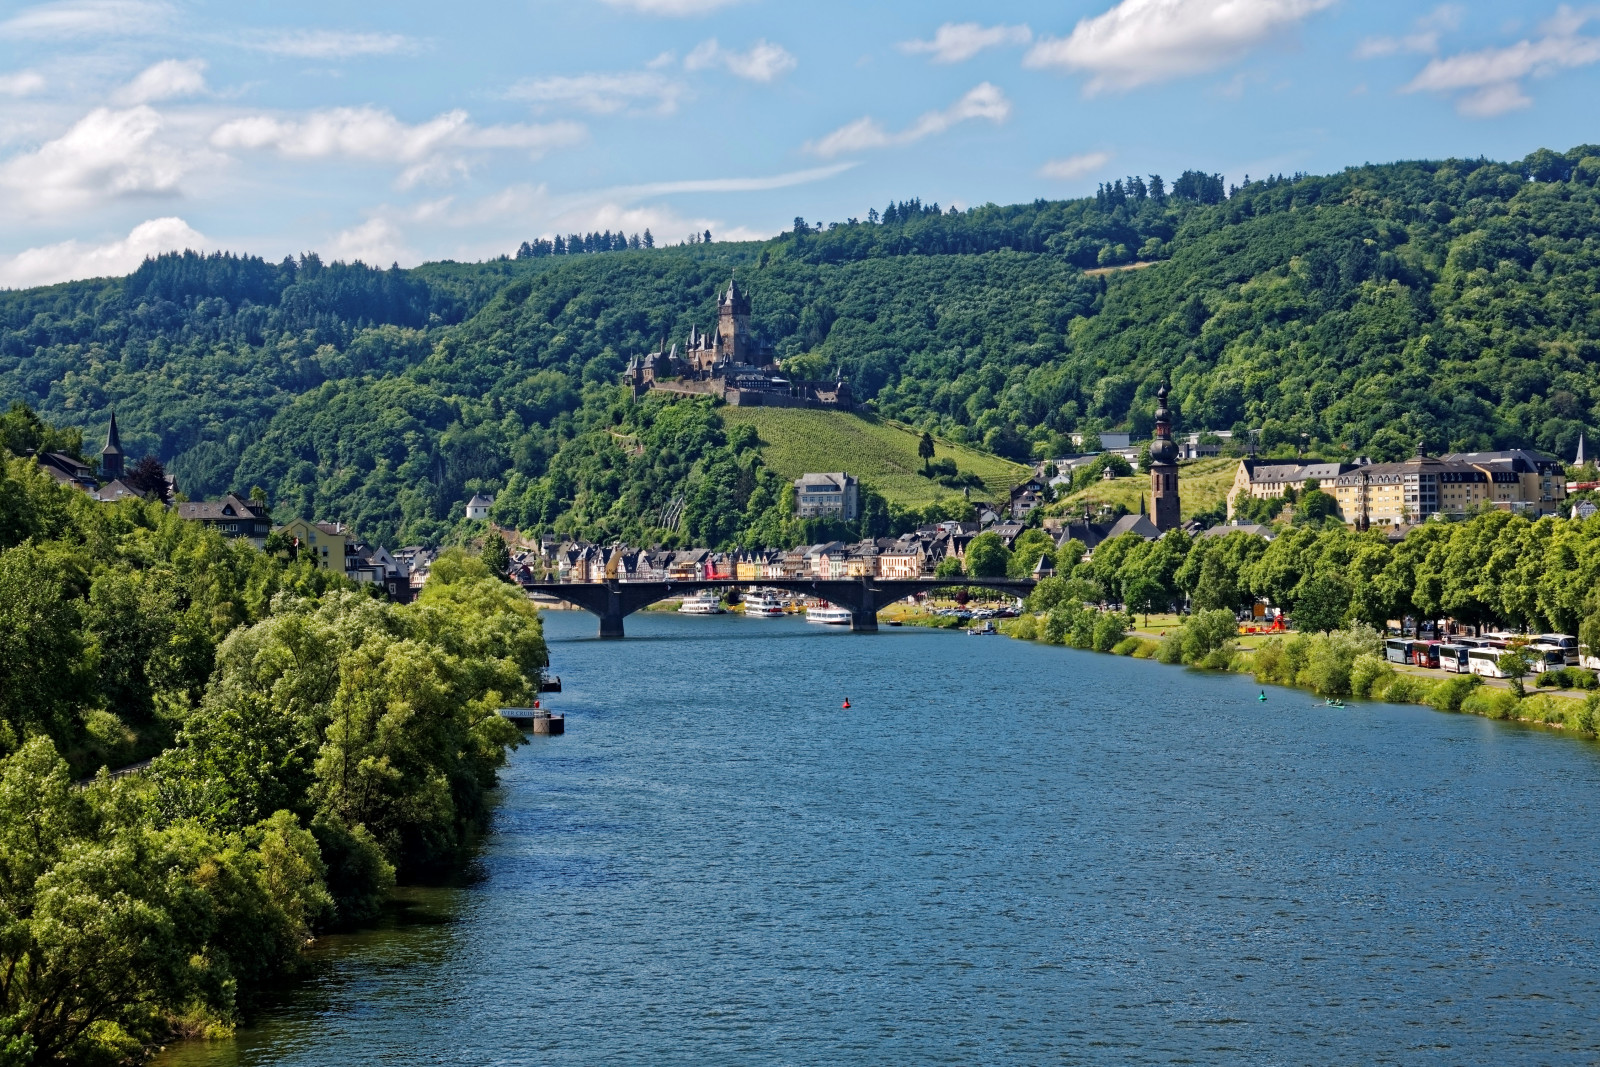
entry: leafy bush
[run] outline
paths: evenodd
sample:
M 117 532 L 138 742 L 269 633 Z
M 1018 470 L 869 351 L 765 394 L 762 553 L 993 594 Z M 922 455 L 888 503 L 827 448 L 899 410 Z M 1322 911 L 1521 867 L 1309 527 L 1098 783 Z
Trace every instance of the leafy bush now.
M 1464 701 L 1483 683 L 1481 677 L 1471 674 L 1459 675 L 1437 684 L 1428 703 L 1440 710 L 1450 712 L 1461 712 Z
M 1392 666 L 1382 656 L 1368 652 L 1359 655 L 1351 662 L 1349 688 L 1352 695 L 1359 697 L 1375 697 L 1386 689 L 1390 678 L 1395 673 Z
M 1022 640 L 1036 640 L 1039 635 L 1039 628 L 1034 615 L 1024 614 L 1015 619 L 1004 622 L 1001 626 L 1002 631 L 1011 637 Z
M 1519 701 L 1514 694 L 1506 690 L 1484 686 L 1473 691 L 1461 702 L 1461 711 L 1499 720 L 1513 718 Z
M 1114 654 L 1122 656 L 1134 656 L 1144 643 L 1144 640 L 1136 636 L 1130 636 L 1117 643 L 1111 650 Z
M 1234 640 L 1238 632 L 1238 624 L 1232 611 L 1224 609 L 1197 612 L 1188 619 L 1181 629 L 1182 654 L 1184 662 L 1199 663 Z
M 1129 621 L 1127 617 L 1117 612 L 1095 612 L 1092 633 L 1091 646 L 1095 651 L 1109 652 L 1125 639 Z
M 1160 663 L 1175 665 L 1183 663 L 1183 643 L 1184 635 L 1181 627 L 1165 634 L 1158 642 L 1154 657 Z

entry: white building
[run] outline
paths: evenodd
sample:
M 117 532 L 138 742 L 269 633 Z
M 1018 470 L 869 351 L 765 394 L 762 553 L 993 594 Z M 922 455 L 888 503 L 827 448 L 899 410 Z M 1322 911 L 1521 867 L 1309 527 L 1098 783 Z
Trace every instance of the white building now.
M 859 515 L 859 492 L 857 479 L 843 472 L 828 473 L 806 473 L 794 481 L 796 517 L 801 518 L 833 517 L 848 521 L 854 521 Z
M 466 503 L 466 518 L 470 520 L 487 520 L 494 500 L 480 494 L 476 494 Z

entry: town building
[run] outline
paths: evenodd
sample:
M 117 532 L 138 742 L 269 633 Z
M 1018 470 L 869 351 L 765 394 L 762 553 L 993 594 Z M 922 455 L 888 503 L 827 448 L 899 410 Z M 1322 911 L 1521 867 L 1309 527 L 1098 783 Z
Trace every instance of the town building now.
M 246 538 L 259 549 L 264 547 L 266 539 L 271 532 L 271 519 L 266 507 L 232 493 L 218 501 L 181 502 L 177 505 L 180 518 L 201 523 L 231 538 Z
M 1230 519 L 1235 515 L 1239 498 L 1246 497 L 1268 500 L 1284 497 L 1290 490 L 1301 491 L 1308 481 L 1314 481 L 1322 491 L 1334 496 L 1340 477 L 1359 468 L 1360 463 L 1306 462 L 1246 459 L 1241 461 L 1227 495 L 1227 513 Z
M 1093 436 L 1098 436 L 1101 451 L 1111 451 L 1130 448 L 1132 445 L 1131 434 L 1124 432 L 1104 432 L 1097 435 L 1093 435 L 1083 432 L 1074 432 L 1069 435 L 1069 439 L 1075 448 L 1082 449 L 1085 442 Z
M 1011 518 L 1015 520 L 1025 519 L 1030 513 L 1047 501 L 1048 492 L 1045 482 L 1038 478 L 1031 478 L 1010 490 L 1009 510 Z
M 1565 510 L 1566 484 L 1564 467 L 1557 458 L 1529 450 L 1510 450 L 1495 452 L 1449 454 L 1441 457 L 1419 456 L 1395 463 L 1369 464 L 1341 475 L 1334 490 L 1341 520 L 1360 529 L 1376 526 L 1401 526 L 1424 521 L 1436 515 L 1463 516 L 1488 506 L 1536 517 L 1558 514 Z
M 854 521 L 859 515 L 859 488 L 857 479 L 843 472 L 827 473 L 806 473 L 794 481 L 796 517 L 803 519 L 825 517 L 838 518 L 844 521 Z
M 493 503 L 493 498 L 475 493 L 465 506 L 465 517 L 470 520 L 487 520 Z
M 1170 413 L 1166 403 L 1170 388 L 1164 381 L 1157 392 L 1156 420 L 1150 450 L 1153 524 L 1162 532 L 1180 527 L 1179 479 L 1177 466 L 1178 451 L 1171 434 Z
M 354 543 L 346 526 L 340 523 L 316 522 L 296 518 L 279 528 L 295 547 L 300 558 L 309 557 L 318 568 L 342 574 L 346 573 L 346 557 Z

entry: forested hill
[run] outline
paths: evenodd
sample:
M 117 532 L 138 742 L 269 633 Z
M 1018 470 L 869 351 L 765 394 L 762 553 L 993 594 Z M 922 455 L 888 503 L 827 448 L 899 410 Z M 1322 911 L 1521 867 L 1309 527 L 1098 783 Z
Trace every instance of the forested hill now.
M 1519 162 L 1408 162 L 1253 182 L 1232 191 L 1207 174 L 1119 180 L 1086 199 L 954 211 L 910 200 L 834 225 L 797 224 L 772 243 L 712 244 L 383 270 L 304 259 L 273 265 L 248 257 L 162 256 L 128 277 L 0 294 L 0 401 L 24 400 L 55 422 L 82 427 L 92 451 L 114 404 L 129 453 L 158 452 L 192 497 L 263 485 L 279 510 L 347 520 L 372 537 L 437 538 L 467 494 L 518 479 L 519 521 L 593 535 L 638 534 L 671 498 L 692 496 L 714 469 L 743 509 L 758 473 L 712 421 L 689 441 L 657 441 L 614 386 L 624 362 L 663 335 L 712 324 L 716 290 L 734 272 L 753 294 L 755 325 L 799 373 L 844 373 L 880 413 L 1018 458 L 1063 448 L 1060 435 L 1079 427 L 1147 429 L 1159 378 L 1170 373 L 1181 429 L 1263 428 L 1267 447 L 1307 441 L 1316 451 L 1398 457 L 1413 450 L 1528 445 L 1570 454 L 1581 432 L 1600 424 L 1600 148 L 1585 145 L 1562 154 L 1542 150 Z

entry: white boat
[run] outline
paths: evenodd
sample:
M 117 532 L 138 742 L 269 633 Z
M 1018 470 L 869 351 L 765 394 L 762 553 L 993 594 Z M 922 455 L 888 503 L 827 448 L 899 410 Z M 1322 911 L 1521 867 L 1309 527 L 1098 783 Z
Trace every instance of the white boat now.
M 775 593 L 758 589 L 745 598 L 745 613 L 748 618 L 781 618 L 785 615 L 786 603 Z
M 852 613 L 846 609 L 830 605 L 824 601 L 809 608 L 806 613 L 806 622 L 811 623 L 818 623 L 828 625 L 849 625 L 852 620 Z
M 720 598 L 713 592 L 703 592 L 687 598 L 683 601 L 678 610 L 681 613 L 695 615 L 714 615 L 726 613 L 720 603 Z

